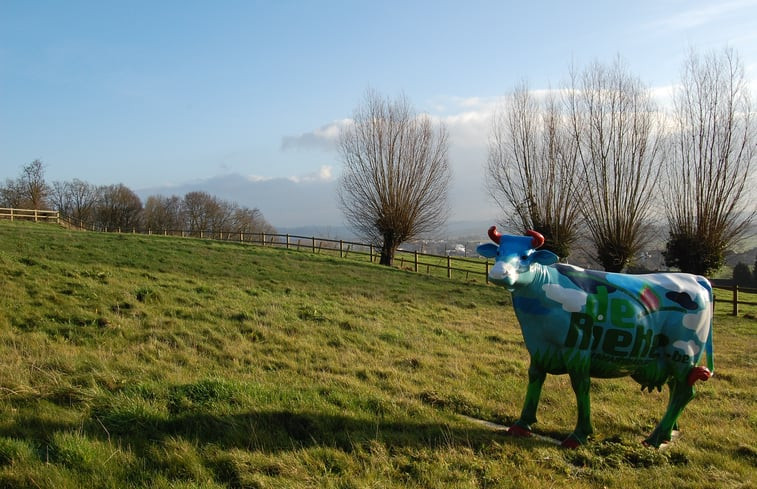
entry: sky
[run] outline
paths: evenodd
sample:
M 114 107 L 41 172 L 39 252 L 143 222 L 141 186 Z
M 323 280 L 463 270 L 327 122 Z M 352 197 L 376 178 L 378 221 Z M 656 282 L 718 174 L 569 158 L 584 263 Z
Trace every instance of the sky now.
M 534 90 L 560 87 L 573 65 L 580 69 L 593 62 L 612 63 L 617 57 L 664 101 L 672 86 L 679 81 L 682 63 L 692 49 L 700 53 L 732 47 L 740 57 L 755 98 L 757 75 L 757 0 L 513 1 L 312 0 L 208 1 L 176 0 L 124 1 L 0 0 L 0 180 L 18 177 L 23 166 L 36 159 L 43 160 L 47 182 L 81 179 L 97 185 L 125 184 L 143 198 L 157 193 L 182 195 L 190 190 L 205 190 L 243 206 L 259 208 L 270 223 L 278 227 L 344 224 L 334 194 L 341 166 L 335 138 L 370 89 L 390 98 L 404 95 L 416 109 L 445 124 L 450 134 L 449 158 L 453 176 L 450 192 L 450 221 L 494 220 L 500 209 L 484 191 L 486 153 L 492 110 L 509 91 L 524 80 Z

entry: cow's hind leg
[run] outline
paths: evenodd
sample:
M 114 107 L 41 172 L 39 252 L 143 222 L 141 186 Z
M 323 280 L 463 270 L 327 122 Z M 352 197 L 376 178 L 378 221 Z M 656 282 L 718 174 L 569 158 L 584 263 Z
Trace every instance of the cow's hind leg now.
M 532 362 L 529 368 L 528 373 L 529 381 L 527 389 L 526 397 L 520 417 L 508 431 L 511 435 L 520 436 L 530 436 L 531 432 L 531 425 L 537 422 L 536 413 L 541 393 L 542 387 L 546 377 L 546 371 L 536 366 Z
M 684 408 L 694 397 L 694 389 L 688 382 L 673 378 L 669 383 L 670 395 L 670 399 L 665 413 L 661 421 L 649 437 L 643 442 L 648 446 L 658 447 L 662 444 L 670 441 L 672 436 L 672 431 L 677 428 L 677 422 L 680 415 Z

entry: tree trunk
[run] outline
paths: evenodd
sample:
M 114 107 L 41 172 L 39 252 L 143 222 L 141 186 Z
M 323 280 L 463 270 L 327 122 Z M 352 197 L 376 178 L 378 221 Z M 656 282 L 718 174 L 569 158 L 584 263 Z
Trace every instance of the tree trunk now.
M 390 232 L 386 232 L 384 235 L 384 241 L 381 248 L 380 265 L 392 266 L 397 245 L 395 241 L 394 233 Z

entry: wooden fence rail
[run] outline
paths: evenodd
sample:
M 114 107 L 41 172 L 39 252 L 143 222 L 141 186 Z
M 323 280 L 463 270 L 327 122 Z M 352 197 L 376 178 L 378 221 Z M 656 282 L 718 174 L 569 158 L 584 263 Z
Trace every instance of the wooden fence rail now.
M 0 208 L 0 219 L 8 219 L 12 221 L 17 220 L 31 220 L 37 222 L 41 221 L 48 222 L 53 222 L 57 223 L 60 222 L 60 215 L 58 211 L 46 210 L 30 209 Z

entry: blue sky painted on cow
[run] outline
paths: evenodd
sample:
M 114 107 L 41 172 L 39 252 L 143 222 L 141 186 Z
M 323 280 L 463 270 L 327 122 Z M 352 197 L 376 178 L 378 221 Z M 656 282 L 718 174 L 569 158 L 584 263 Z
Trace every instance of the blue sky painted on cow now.
M 228 193 L 241 204 L 260 208 L 274 225 L 339 224 L 342 220 L 333 195 L 334 181 L 340 173 L 340 161 L 334 146 L 335 137 L 369 87 L 391 97 L 403 92 L 418 109 L 446 123 L 450 133 L 450 160 L 455 174 L 451 191 L 452 220 L 489 219 L 499 211 L 482 192 L 490 112 L 498 99 L 524 79 L 534 89 L 548 89 L 564 82 L 571 65 L 582 67 L 593 61 L 611 62 L 618 55 L 663 101 L 679 76 L 680 66 L 690 48 L 702 51 L 732 46 L 741 57 L 753 88 L 757 77 L 757 1 L 640 0 L 635 2 L 389 1 L 343 0 L 157 1 L 36 1 L 6 0 L 0 3 L 0 178 L 17 177 L 22 166 L 39 157 L 46 164 L 48 181 L 82 179 L 97 184 L 123 183 L 141 194 L 180 192 L 191 187 L 222 193 L 233 184 L 238 191 Z M 289 206 L 267 200 L 284 188 Z

